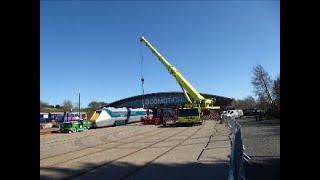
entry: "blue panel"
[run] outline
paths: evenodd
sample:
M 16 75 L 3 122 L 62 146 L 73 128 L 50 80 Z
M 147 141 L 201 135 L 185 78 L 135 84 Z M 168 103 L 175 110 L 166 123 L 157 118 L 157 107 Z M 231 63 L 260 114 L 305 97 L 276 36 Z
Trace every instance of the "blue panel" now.
M 114 112 L 108 109 L 105 109 L 108 114 L 113 118 L 121 117 L 125 117 L 129 115 L 129 116 L 141 116 L 146 115 L 146 111 L 129 111 L 129 113 L 128 115 L 128 111 L 120 111 Z

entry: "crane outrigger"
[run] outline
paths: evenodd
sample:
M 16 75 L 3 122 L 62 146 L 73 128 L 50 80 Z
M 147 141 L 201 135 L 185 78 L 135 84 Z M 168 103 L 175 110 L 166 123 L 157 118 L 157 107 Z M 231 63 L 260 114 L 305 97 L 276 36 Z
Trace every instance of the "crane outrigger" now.
M 169 72 L 175 79 L 182 89 L 187 102 L 182 108 L 179 108 L 178 119 L 178 123 L 200 123 L 201 125 L 202 120 L 211 119 L 217 119 L 220 117 L 219 114 L 220 106 L 214 106 L 215 99 L 211 98 L 205 98 L 190 84 L 174 66 L 170 64 L 168 60 L 163 57 L 157 49 L 152 46 L 146 39 L 143 35 L 140 39 L 140 42 L 144 43 L 152 52 L 166 68 Z

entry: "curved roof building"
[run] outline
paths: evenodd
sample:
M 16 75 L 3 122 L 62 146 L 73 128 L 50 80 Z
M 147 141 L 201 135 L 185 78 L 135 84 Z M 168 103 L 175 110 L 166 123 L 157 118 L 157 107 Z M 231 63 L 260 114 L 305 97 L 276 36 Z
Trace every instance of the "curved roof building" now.
M 183 105 L 186 101 L 184 94 L 181 92 L 160 92 L 156 93 L 152 93 L 143 95 L 134 96 L 122 99 L 111 103 L 104 107 L 129 107 L 136 108 L 143 107 L 143 103 L 141 102 L 144 102 L 144 107 L 147 108 L 154 108 L 158 107 L 162 104 L 168 107 L 172 107 L 177 105 L 179 106 Z M 205 97 L 206 98 L 213 98 L 217 99 L 215 105 L 222 107 L 222 108 L 230 105 L 233 99 L 229 98 L 215 95 L 201 93 L 201 95 Z

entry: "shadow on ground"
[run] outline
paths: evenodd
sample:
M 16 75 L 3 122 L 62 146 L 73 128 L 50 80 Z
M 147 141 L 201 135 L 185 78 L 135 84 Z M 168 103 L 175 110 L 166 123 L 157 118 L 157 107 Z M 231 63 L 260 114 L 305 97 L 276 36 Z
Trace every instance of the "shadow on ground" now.
M 251 117 L 243 117 L 245 118 L 237 119 L 237 121 L 242 125 L 251 126 L 249 125 L 256 126 L 279 126 L 280 124 L 280 120 L 272 119 L 264 119 L 260 121 L 255 121 L 255 119 Z
M 246 149 L 245 151 L 251 158 L 248 163 L 244 163 L 245 171 L 245 175 L 247 180 L 275 180 L 280 179 L 280 120 L 264 119 L 261 121 L 255 121 L 254 117 L 247 117 L 238 120 L 238 121 L 242 127 L 242 132 L 243 142 Z
M 162 125 L 158 125 L 158 128 L 175 128 L 184 127 L 188 127 L 199 126 L 199 125 L 185 124 L 175 124 L 171 125 L 167 125 L 167 126 Z
M 206 179 L 210 180 L 214 179 L 219 180 L 219 179 L 223 180 L 227 179 L 228 175 L 228 162 L 223 161 L 217 162 L 213 163 L 207 162 L 197 162 L 181 164 L 174 163 L 170 164 L 151 163 L 145 166 L 141 166 L 129 163 L 123 162 L 119 162 L 110 164 L 96 168 L 97 164 L 89 163 L 84 164 L 79 168 L 83 170 L 74 170 L 66 168 L 49 167 L 45 168 L 39 168 L 43 173 L 40 172 L 40 179 L 63 179 L 67 178 L 84 179 L 112 179 L 127 179 L 148 180 L 179 179 L 183 180 Z M 90 169 L 93 171 L 88 171 Z
M 276 180 L 280 179 L 280 157 L 274 157 L 260 156 L 256 156 L 254 157 L 250 157 L 252 158 L 249 163 L 244 163 L 246 180 Z

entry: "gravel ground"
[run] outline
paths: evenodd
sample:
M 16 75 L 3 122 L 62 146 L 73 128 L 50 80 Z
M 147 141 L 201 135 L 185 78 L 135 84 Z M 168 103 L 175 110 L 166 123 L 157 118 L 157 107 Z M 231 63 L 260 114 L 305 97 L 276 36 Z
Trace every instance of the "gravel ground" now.
M 54 131 L 58 131 L 60 129 L 58 128 L 49 128 L 45 129 L 40 129 L 40 132 L 45 132 Z
M 251 157 L 251 160 L 247 163 L 245 163 L 245 171 L 247 180 L 257 180 L 255 179 L 264 180 L 273 180 L 280 179 L 280 121 L 276 120 L 264 119 L 261 121 L 256 122 L 253 117 L 245 117 L 238 120 L 242 127 L 242 131 L 243 143 L 245 147 L 245 153 Z
M 164 128 L 160 126 L 135 124 L 115 127 L 95 129 L 83 132 L 71 134 L 52 134 L 40 137 L 40 179 L 67 179 L 72 178 L 85 180 L 94 179 L 160 179 L 227 179 L 229 166 L 230 142 L 228 137 L 230 132 L 225 124 L 217 124 L 216 121 L 206 121 L 201 126 L 172 127 Z

